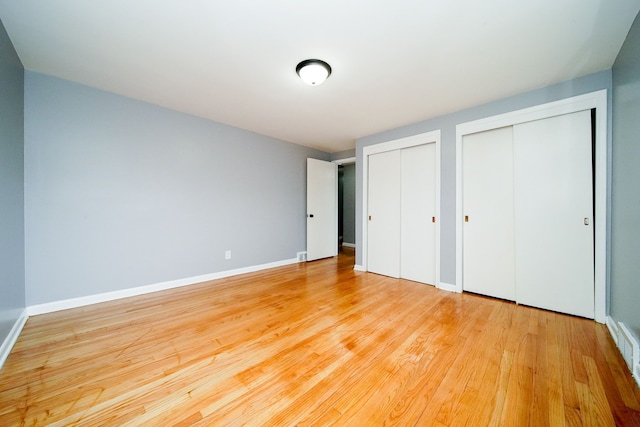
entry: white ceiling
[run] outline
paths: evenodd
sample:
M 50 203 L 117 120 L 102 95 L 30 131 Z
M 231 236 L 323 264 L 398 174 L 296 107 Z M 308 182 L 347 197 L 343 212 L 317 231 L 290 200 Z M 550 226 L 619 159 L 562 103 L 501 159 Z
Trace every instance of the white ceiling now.
M 640 0 L 318 0 L 123 0 L 93 1 L 81 0 L 0 0 L 0 17 L 26 69 L 66 79 L 299 144 L 334 152 L 354 148 L 354 139 L 601 70 L 610 68 L 640 7 Z M 333 67 L 333 75 L 320 87 L 307 86 L 298 79 L 294 69 L 299 61 L 310 58 L 324 59 Z

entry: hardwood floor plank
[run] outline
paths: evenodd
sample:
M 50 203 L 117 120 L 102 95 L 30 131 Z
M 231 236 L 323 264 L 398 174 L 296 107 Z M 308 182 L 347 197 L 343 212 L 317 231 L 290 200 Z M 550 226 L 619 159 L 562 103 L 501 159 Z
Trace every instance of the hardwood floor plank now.
M 482 347 L 485 351 L 478 362 L 481 367 L 474 375 L 468 386 L 478 390 L 478 399 L 473 412 L 473 421 L 479 425 L 498 425 L 504 403 L 506 386 L 512 363 L 512 355 L 504 350 L 512 319 L 516 306 L 512 304 L 505 304 L 501 301 L 494 300 L 496 308 L 489 320 L 491 327 L 486 330 L 492 333 L 484 338 Z M 453 425 L 465 425 L 459 423 L 456 415 Z
M 571 331 L 567 319 L 573 319 L 557 313 L 557 321 L 555 329 L 559 340 L 558 354 L 561 370 L 562 397 L 564 404 L 565 426 L 578 426 L 582 425 L 582 419 L 580 411 L 580 402 L 574 374 L 574 360 L 572 356 L 575 349 L 571 346 L 573 341 L 570 338 Z
M 530 424 L 534 424 L 541 427 L 557 425 L 559 421 L 563 421 L 564 417 L 557 420 L 551 419 L 550 410 L 550 394 L 549 386 L 552 381 L 550 377 L 554 376 L 557 372 L 551 371 L 548 355 L 549 344 L 547 340 L 547 330 L 546 313 L 540 310 L 536 310 L 536 325 L 535 329 L 530 328 L 529 332 L 535 335 L 536 339 L 535 352 L 535 361 L 532 365 L 533 374 L 532 397 L 530 402 L 529 413 Z
M 616 425 L 614 418 L 605 393 L 598 369 L 593 358 L 592 357 L 584 356 L 584 361 L 585 367 L 589 381 L 589 389 L 591 396 L 591 400 L 594 406 L 593 412 L 597 415 L 598 423 L 601 425 Z
M 499 371 L 499 380 L 497 384 L 496 397 L 495 403 L 491 418 L 488 425 L 493 426 L 497 426 L 502 425 L 502 418 L 505 410 L 507 398 L 507 392 L 512 369 L 514 356 L 512 352 L 504 350 Z
M 40 425 L 176 425 L 423 425 L 446 426 L 479 425 L 640 425 L 640 392 L 603 325 L 586 320 L 471 294 L 446 293 L 431 286 L 354 271 L 352 249 L 335 258 L 288 266 L 30 318 L 0 373 L 0 426 Z
M 562 323 L 557 317 L 556 313 L 548 312 L 545 317 L 546 326 L 545 330 L 546 336 L 546 347 L 547 374 L 548 412 L 549 415 L 548 420 L 550 426 L 563 425 L 566 419 L 565 410 L 565 391 L 563 387 L 563 372 L 566 368 L 566 361 L 563 357 L 561 338 L 561 332 L 557 326 Z

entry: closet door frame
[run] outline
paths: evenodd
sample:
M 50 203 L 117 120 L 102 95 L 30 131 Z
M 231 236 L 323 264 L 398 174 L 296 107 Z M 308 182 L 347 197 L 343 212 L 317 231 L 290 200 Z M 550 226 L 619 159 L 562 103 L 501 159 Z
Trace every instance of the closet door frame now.
M 493 129 L 585 110 L 595 109 L 595 145 L 594 154 L 596 167 L 594 171 L 595 183 L 594 199 L 595 203 L 595 235 L 594 248 L 595 252 L 594 291 L 594 308 L 595 320 L 600 323 L 606 323 L 607 294 L 606 290 L 607 274 L 607 225 L 609 220 L 607 215 L 608 191 L 607 183 L 608 173 L 607 137 L 608 130 L 607 89 L 594 92 L 478 120 L 460 124 L 456 126 L 456 277 L 455 292 L 462 292 L 463 288 L 462 259 L 463 241 L 462 237 L 463 227 L 462 161 L 462 140 L 465 135 Z
M 368 255 L 368 171 L 369 156 L 374 154 L 422 145 L 434 142 L 436 153 L 436 218 L 435 245 L 436 249 L 435 254 L 435 286 L 440 288 L 440 225 L 441 221 L 440 202 L 440 165 L 441 161 L 440 152 L 440 146 L 441 134 L 440 130 L 433 131 L 402 138 L 371 145 L 363 148 L 362 174 L 363 178 L 363 195 L 362 236 L 362 261 L 363 265 L 358 270 L 367 271 Z

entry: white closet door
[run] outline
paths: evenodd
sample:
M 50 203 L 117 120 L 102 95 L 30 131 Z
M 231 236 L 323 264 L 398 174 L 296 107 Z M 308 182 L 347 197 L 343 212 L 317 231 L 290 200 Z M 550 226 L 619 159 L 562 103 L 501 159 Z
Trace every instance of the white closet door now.
M 465 218 L 463 225 L 463 286 L 464 290 L 509 300 L 515 300 L 515 274 L 514 235 L 513 138 L 511 126 L 464 136 L 462 144 L 463 202 L 463 214 Z
M 594 318 L 594 247 L 593 222 L 591 118 L 590 111 L 583 111 L 514 126 L 515 191 L 517 301 L 523 304 L 590 318 Z
M 397 278 L 400 276 L 400 235 L 399 231 L 400 217 L 400 201 L 401 167 L 400 151 L 396 150 L 368 156 L 368 224 L 367 267 L 368 271 Z
M 435 142 L 410 148 L 402 149 L 401 154 L 401 255 L 400 276 L 406 279 L 428 284 L 435 285 L 436 225 L 432 220 L 436 214 L 436 159 Z

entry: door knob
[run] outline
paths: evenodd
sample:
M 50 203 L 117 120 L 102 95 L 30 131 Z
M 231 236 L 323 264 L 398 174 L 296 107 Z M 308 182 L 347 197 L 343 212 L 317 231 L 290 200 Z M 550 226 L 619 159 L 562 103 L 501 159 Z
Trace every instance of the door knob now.
M 308 214 L 307 217 L 312 218 L 315 216 L 312 214 Z

